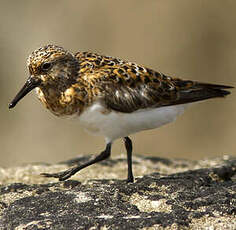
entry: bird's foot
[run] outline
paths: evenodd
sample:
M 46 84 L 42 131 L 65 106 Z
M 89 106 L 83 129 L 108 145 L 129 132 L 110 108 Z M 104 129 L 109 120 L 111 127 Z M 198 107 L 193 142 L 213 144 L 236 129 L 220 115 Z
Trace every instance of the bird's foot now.
M 40 175 L 44 176 L 45 177 L 50 177 L 57 178 L 60 180 L 58 181 L 63 181 L 69 178 L 74 174 L 73 171 L 74 168 L 70 168 L 70 169 L 60 172 L 56 173 L 41 173 Z
M 134 181 L 134 177 L 132 176 L 128 176 L 127 180 L 125 181 L 128 183 L 133 183 Z

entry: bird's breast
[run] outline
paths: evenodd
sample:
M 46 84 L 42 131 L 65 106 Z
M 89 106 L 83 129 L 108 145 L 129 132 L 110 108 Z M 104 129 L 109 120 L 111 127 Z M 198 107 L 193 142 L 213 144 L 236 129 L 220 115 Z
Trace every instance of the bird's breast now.
M 82 102 L 76 99 L 73 94 L 73 90 L 70 88 L 64 91 L 65 92 L 60 92 L 56 90 L 51 88 L 47 89 L 42 89 L 38 87 L 37 89 L 36 87 L 36 93 L 39 99 L 45 107 L 51 111 L 54 115 L 62 117 L 67 116 L 74 116 L 74 115 L 79 113 L 82 109 Z

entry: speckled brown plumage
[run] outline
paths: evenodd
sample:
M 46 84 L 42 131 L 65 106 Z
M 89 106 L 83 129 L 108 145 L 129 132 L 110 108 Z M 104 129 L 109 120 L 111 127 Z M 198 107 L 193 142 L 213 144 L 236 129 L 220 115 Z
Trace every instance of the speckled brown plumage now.
M 182 80 L 178 78 L 172 78 L 161 73 L 131 62 L 124 61 L 120 59 L 88 52 L 79 52 L 74 55 L 60 47 L 52 45 L 48 45 L 33 52 L 28 59 L 28 65 L 30 73 L 34 75 L 40 75 L 43 82 L 42 86 L 37 89 L 37 93 L 39 98 L 47 108 L 51 110 L 54 114 L 60 116 L 83 112 L 83 110 L 97 100 L 103 101 L 107 108 L 121 112 L 128 113 L 141 109 L 171 105 L 191 102 L 206 99 L 211 97 L 224 96 L 228 92 L 221 89 L 229 87 Z M 43 70 L 42 65 L 49 62 L 51 66 L 49 70 Z

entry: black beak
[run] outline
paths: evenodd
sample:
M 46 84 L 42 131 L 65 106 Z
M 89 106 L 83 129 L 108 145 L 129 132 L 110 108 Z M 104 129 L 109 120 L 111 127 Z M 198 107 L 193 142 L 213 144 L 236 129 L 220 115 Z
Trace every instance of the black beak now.
M 9 105 L 9 109 L 13 108 L 20 100 L 32 90 L 40 85 L 41 81 L 41 79 L 33 77 L 30 76 L 22 88 L 15 97 Z

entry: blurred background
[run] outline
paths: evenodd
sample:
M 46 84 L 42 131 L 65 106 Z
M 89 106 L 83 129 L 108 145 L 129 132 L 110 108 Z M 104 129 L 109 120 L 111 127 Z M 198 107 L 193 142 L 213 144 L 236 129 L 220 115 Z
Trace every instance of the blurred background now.
M 8 104 L 23 85 L 28 76 L 28 72 L 26 68 L 26 60 L 29 54 L 35 49 L 46 44 L 57 44 L 73 52 L 82 51 L 91 51 L 112 56 L 139 63 L 169 75 L 188 79 L 236 86 L 236 13 L 236 0 L 181 0 L 177 1 L 169 0 L 151 0 L 147 1 L 127 0 L 114 1 L 106 0 L 91 0 L 85 1 L 79 0 L 5 1 L 1 0 L 0 17 L 0 116 L 0 135 L 1 157 L 0 166 L 7 167 L 32 162 L 56 162 L 66 160 L 81 154 L 98 154 L 104 147 L 104 141 L 102 137 L 91 136 L 82 129 L 79 123 L 55 117 L 42 106 L 33 92 L 22 100 L 13 110 L 8 111 Z M 215 99 L 196 104 L 188 109 L 176 122 L 155 130 L 142 132 L 131 136 L 134 142 L 134 153 L 173 158 L 202 159 L 226 154 L 235 155 L 236 121 L 236 94 L 235 89 L 232 94 L 225 99 Z M 124 153 L 124 147 L 120 140 L 115 143 L 112 155 Z

